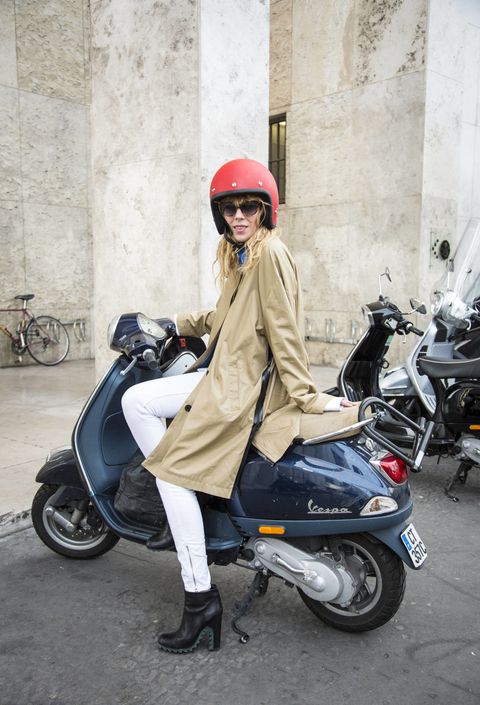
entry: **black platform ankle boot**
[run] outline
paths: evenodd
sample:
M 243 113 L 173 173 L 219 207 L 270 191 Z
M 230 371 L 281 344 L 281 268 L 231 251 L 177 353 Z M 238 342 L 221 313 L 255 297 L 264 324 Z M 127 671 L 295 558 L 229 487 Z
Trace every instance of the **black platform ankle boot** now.
M 148 539 L 146 543 L 147 548 L 151 550 L 166 550 L 174 547 L 174 541 L 171 533 L 170 528 L 167 522 L 164 526 L 161 531 L 155 534 Z
M 192 652 L 199 644 L 205 635 L 208 639 L 208 649 L 211 651 L 220 649 L 221 632 L 222 604 L 218 590 L 214 584 L 209 591 L 201 592 L 185 592 L 185 600 L 183 616 L 181 624 L 176 632 L 161 634 L 158 638 L 158 646 L 163 650 L 175 653 L 183 653 Z

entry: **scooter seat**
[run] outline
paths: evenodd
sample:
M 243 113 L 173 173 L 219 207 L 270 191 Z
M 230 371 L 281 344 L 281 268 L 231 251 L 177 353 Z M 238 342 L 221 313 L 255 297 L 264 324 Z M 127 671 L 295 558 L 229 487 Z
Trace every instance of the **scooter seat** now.
M 465 379 L 480 378 L 480 358 L 460 360 L 447 360 L 443 358 L 427 357 L 422 357 L 418 359 L 418 367 L 421 373 L 426 375 L 434 379 L 443 379 L 450 378 Z

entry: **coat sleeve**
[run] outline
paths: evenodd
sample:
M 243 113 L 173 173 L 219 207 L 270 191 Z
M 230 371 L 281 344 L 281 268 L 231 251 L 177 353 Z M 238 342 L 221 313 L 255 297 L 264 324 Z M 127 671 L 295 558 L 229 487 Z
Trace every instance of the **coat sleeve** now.
M 187 314 L 177 314 L 176 321 L 178 331 L 180 335 L 201 337 L 206 334 L 210 334 L 216 309 L 210 310 L 209 309 Z
M 290 398 L 306 413 L 322 413 L 332 396 L 317 391 L 309 369 L 308 358 L 303 337 L 297 324 L 297 294 L 298 282 L 294 263 L 286 248 L 278 241 L 273 240 L 269 242 L 262 253 L 258 266 L 260 304 L 263 315 L 265 331 L 279 376 Z

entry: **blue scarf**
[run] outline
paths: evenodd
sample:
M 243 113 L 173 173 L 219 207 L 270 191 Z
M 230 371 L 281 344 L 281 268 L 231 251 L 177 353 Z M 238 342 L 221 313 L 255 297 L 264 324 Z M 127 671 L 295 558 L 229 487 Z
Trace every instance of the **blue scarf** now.
M 244 245 L 237 251 L 237 255 L 239 266 L 243 266 L 247 258 L 247 253 Z

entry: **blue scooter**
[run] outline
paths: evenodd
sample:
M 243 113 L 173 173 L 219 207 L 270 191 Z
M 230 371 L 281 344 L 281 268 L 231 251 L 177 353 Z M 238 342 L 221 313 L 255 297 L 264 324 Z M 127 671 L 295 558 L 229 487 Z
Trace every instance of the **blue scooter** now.
M 265 594 L 270 578 L 276 577 L 295 587 L 308 608 L 327 624 L 342 630 L 356 632 L 377 628 L 392 618 L 401 604 L 405 587 L 405 565 L 417 569 L 423 565 L 427 550 L 409 518 L 412 511 L 407 465 L 418 471 L 432 429 L 404 418 L 417 438 L 410 456 L 390 443 L 386 452 L 381 434 L 374 429 L 387 404 L 371 397 L 361 404 L 360 421 L 347 429 L 308 439 L 297 439 L 277 463 L 272 464 L 249 444 L 230 500 L 203 496 L 202 507 L 209 561 L 221 565 L 233 563 L 254 571 L 255 577 L 245 598 L 239 603 L 233 626 L 245 643 L 249 637 L 234 623 L 249 607 L 254 596 Z M 160 529 L 142 518 L 132 519 L 115 508 L 115 498 L 124 469 L 139 451 L 122 414 L 121 398 L 129 386 L 157 377 L 185 373 L 206 347 L 200 339 L 176 337 L 164 319 L 153 320 L 140 313 L 124 314 L 113 321 L 109 329 L 109 346 L 120 354 L 93 391 L 79 417 L 72 436 L 72 447 L 52 451 L 35 478 L 41 485 L 32 503 L 32 521 L 39 538 L 51 549 L 69 558 L 93 558 L 107 552 L 122 538 L 143 544 Z M 261 422 L 263 403 L 270 369 L 264 372 L 251 438 Z M 347 431 L 358 431 L 357 435 L 338 439 Z

